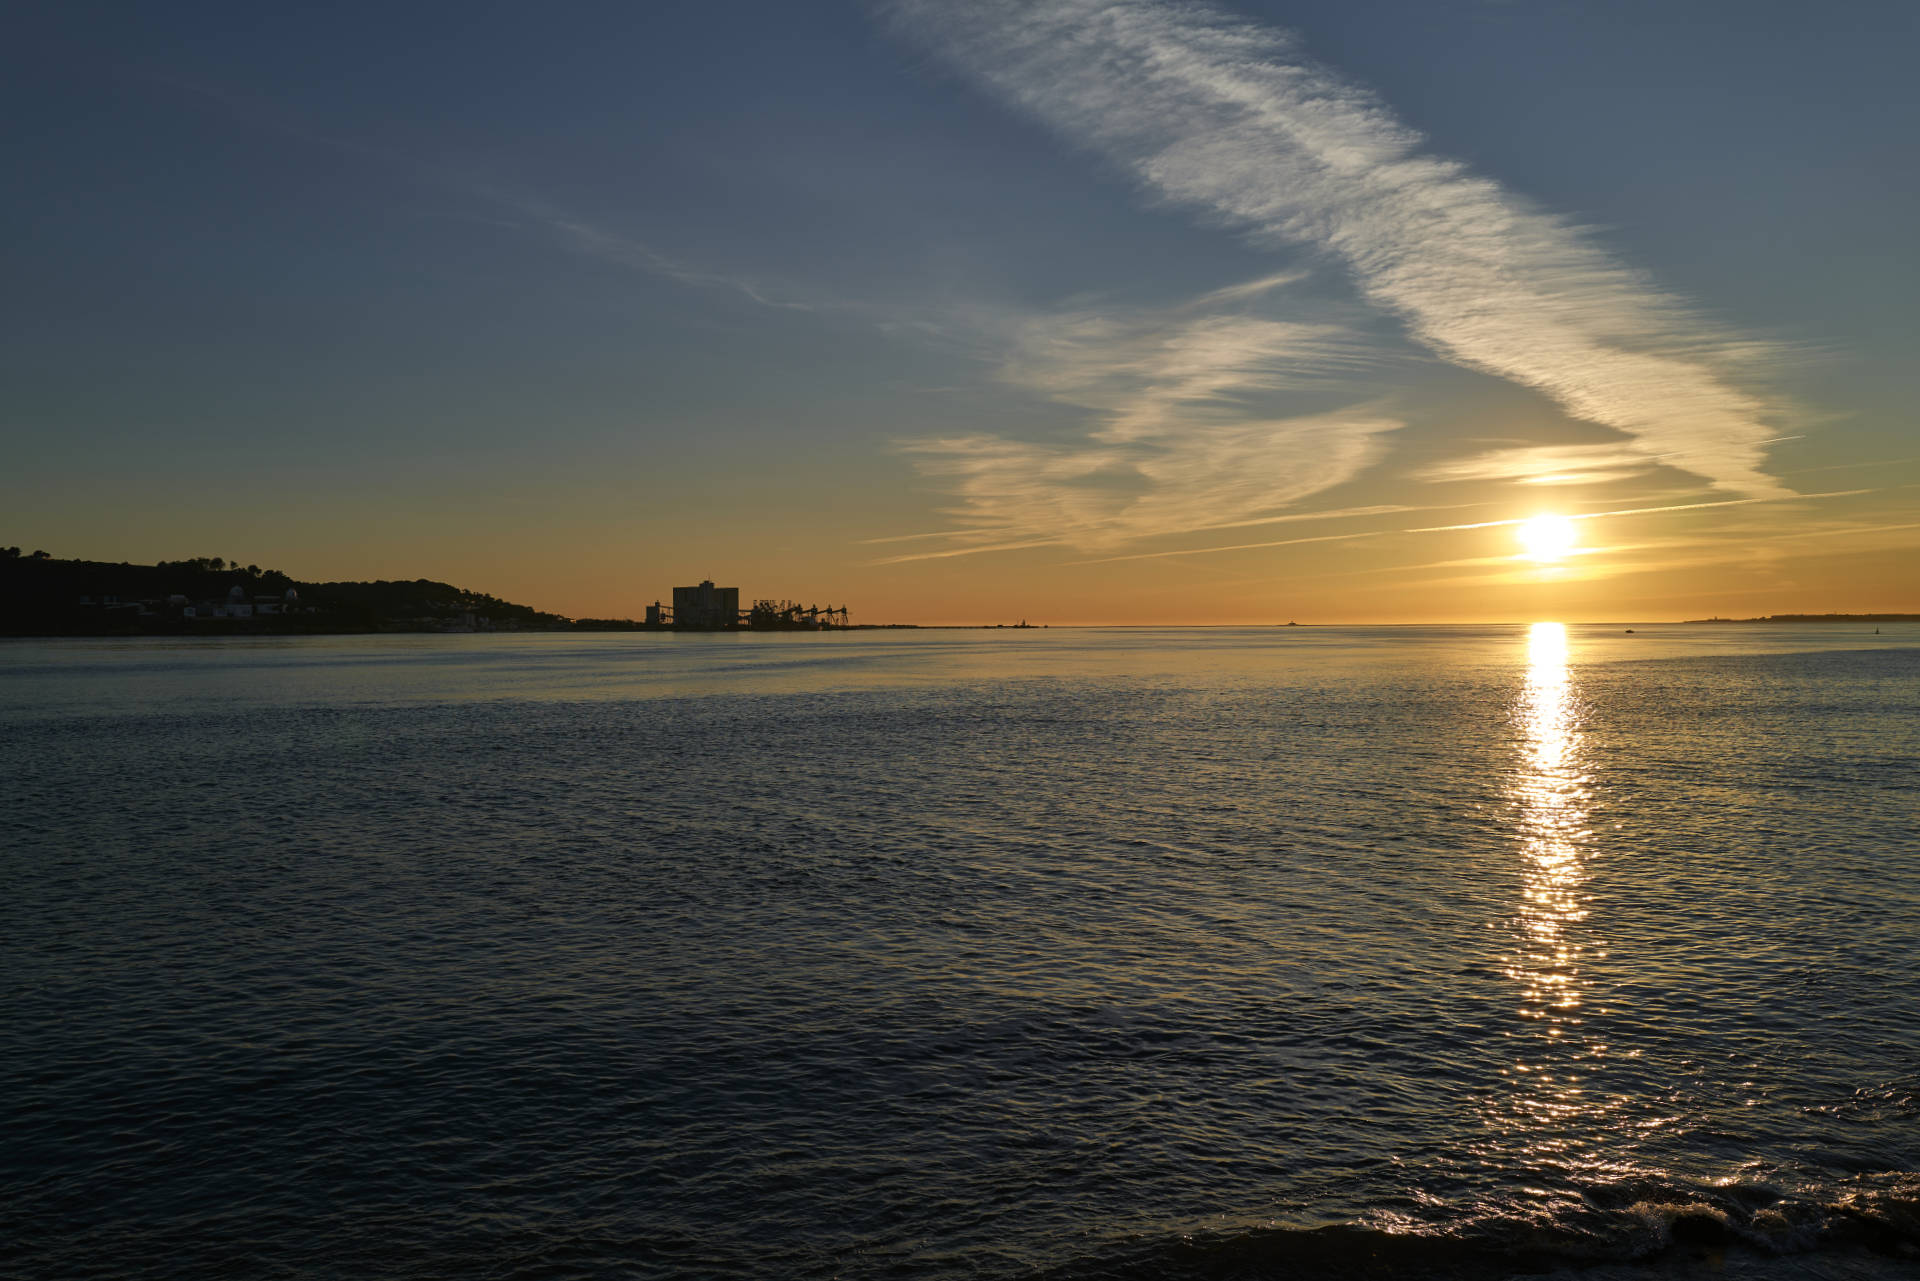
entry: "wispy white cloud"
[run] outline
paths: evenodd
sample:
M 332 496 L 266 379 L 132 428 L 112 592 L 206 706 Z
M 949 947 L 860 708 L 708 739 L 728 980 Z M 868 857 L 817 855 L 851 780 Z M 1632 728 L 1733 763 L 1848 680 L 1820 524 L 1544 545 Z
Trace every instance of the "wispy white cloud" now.
M 1235 290 L 1221 290 L 1193 302 L 1162 310 L 1079 309 L 1029 319 L 1019 324 L 1001 378 L 1062 402 L 1106 411 L 1101 437 L 1111 440 L 1158 436 L 1197 413 L 1242 413 L 1258 396 L 1328 384 L 1379 362 L 1380 355 L 1344 324 L 1280 319 L 1223 311 L 1199 312 L 1199 305 L 1241 301 Z
M 1200 5 L 1134 0 L 895 0 L 889 6 L 904 29 L 1023 109 L 1124 167 L 1155 193 L 1249 232 L 1259 242 L 1307 244 L 1348 268 L 1365 298 L 1402 318 L 1414 338 L 1453 362 L 1537 389 L 1575 416 L 1626 433 L 1634 450 L 1699 476 L 1718 488 L 1759 496 L 1783 492 L 1761 469 L 1775 405 L 1735 384 L 1732 371 L 1754 362 L 1761 346 L 1716 329 L 1611 256 L 1586 234 L 1453 161 L 1422 153 L 1423 140 L 1369 92 L 1307 57 L 1290 37 Z
M 997 379 L 1005 385 L 1090 413 L 1082 429 L 1045 442 L 983 432 L 903 442 L 902 450 L 952 496 L 950 547 L 888 557 L 885 564 L 1057 544 L 1095 552 L 1150 537 L 1277 519 L 1282 508 L 1353 478 L 1382 453 L 1381 436 L 1404 424 L 1374 404 L 1312 414 L 1279 412 L 1281 397 L 1302 392 L 1324 399 L 1354 375 L 1383 366 L 1381 354 L 1330 304 L 1275 304 L 1268 296 L 1299 279 L 1292 274 L 1265 278 L 1159 307 L 1084 304 L 1040 316 L 973 316 L 972 323 L 989 349 L 998 346 Z
M 1183 422 L 1178 433 L 1158 434 L 1134 420 L 1093 440 L 1056 445 L 980 435 L 916 442 L 907 446 L 923 471 L 946 486 L 958 501 L 957 513 L 978 523 L 980 534 L 955 535 L 956 547 L 888 558 L 885 564 L 1052 544 L 1095 551 L 1140 539 L 1213 526 L 1224 516 L 1256 516 L 1343 482 L 1362 470 L 1379 452 L 1378 436 L 1401 425 L 1393 418 L 1357 411 L 1277 420 L 1250 419 L 1215 423 Z M 1021 530 L 1027 537 L 1004 541 L 1008 529 Z

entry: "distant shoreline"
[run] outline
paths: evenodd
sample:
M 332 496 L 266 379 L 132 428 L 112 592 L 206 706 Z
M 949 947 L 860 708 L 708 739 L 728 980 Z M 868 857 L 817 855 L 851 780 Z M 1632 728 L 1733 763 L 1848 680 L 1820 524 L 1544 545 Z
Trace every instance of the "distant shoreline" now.
M 482 627 L 404 625 L 391 623 L 359 626 L 331 626 L 312 620 L 210 620 L 191 627 L 169 626 L 114 630 L 69 630 L 0 628 L 0 640 L 191 639 L 226 640 L 239 638 L 356 636 L 657 634 L 687 637 L 822 634 L 875 631 L 1038 631 L 1042 630 L 1237 631 L 1287 631 L 1289 624 L 1068 623 L 1058 624 L 866 623 L 815 629 L 748 628 L 688 629 L 618 623 L 613 625 L 513 624 Z M 1920 624 L 1920 614 L 1837 614 L 1833 615 L 1780 615 L 1741 619 L 1633 620 L 1628 629 L 1715 625 L 1814 624 L 1845 625 Z M 1296 624 L 1297 630 L 1321 630 L 1440 627 L 1529 627 L 1528 620 L 1496 622 L 1380 623 L 1373 622 Z M 1619 628 L 1623 620 L 1569 622 L 1570 627 Z
M 1870 614 L 1781 614 L 1742 619 L 1722 618 L 1686 619 L 1682 625 L 1776 623 L 1859 623 L 1920 622 L 1920 614 L 1906 613 L 1874 613 Z

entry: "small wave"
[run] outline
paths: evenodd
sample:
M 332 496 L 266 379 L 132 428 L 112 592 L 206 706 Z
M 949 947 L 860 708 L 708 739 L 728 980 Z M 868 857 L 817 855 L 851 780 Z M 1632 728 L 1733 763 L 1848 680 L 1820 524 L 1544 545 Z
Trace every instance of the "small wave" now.
M 1419 1281 L 1477 1281 L 1575 1270 L 1584 1276 L 1633 1276 L 1696 1265 L 1727 1278 L 1775 1276 L 1774 1264 L 1821 1262 L 1822 1272 L 1866 1279 L 1920 1275 L 1920 1174 L 1887 1172 L 1792 1194 L 1762 1182 L 1692 1187 L 1643 1181 L 1589 1188 L 1578 1207 L 1550 1221 L 1523 1214 L 1492 1215 L 1449 1225 L 1398 1219 L 1390 1228 L 1362 1223 L 1299 1229 L 1264 1225 L 1131 1239 L 1036 1274 L 1035 1281 L 1248 1281 L 1264 1278 Z

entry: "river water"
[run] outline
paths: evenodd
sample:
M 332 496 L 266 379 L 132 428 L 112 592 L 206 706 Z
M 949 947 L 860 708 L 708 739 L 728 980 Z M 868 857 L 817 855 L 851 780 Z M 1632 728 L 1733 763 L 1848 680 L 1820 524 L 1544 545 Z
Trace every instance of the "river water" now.
M 1524 627 L 864 632 L 765 636 L 529 635 L 0 642 L 0 931 L 8 957 L 0 981 L 0 1274 L 25 1277 L 1496 1277 L 1580 1267 L 1583 1276 L 1913 1277 L 1920 1253 L 1920 627 Z

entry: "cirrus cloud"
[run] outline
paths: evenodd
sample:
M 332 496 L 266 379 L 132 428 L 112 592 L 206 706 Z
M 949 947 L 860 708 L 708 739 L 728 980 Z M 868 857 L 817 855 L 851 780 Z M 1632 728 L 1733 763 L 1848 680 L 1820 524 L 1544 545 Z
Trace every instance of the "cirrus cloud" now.
M 1370 92 L 1304 55 L 1293 38 L 1202 5 L 1140 0 L 899 0 L 888 6 L 903 29 L 993 91 L 1076 143 L 1106 156 L 1159 196 L 1246 232 L 1258 243 L 1306 245 L 1345 267 L 1366 301 L 1400 318 L 1413 338 L 1451 362 L 1538 390 L 1575 417 L 1623 432 L 1629 449 L 1701 477 L 1717 488 L 1757 496 L 1787 492 L 1761 469 L 1776 407 L 1735 380 L 1759 345 L 1716 328 L 1613 257 L 1590 236 L 1455 161 L 1422 152 L 1424 141 Z
M 986 324 L 990 339 L 1000 347 L 999 382 L 1090 414 L 1088 426 L 1064 439 L 1035 441 L 984 432 L 905 442 L 902 450 L 958 500 L 947 512 L 960 526 L 939 536 L 952 545 L 890 556 L 884 564 L 1055 544 L 1098 552 L 1141 539 L 1266 520 L 1294 502 L 1351 480 L 1383 454 L 1385 434 L 1405 424 L 1373 403 L 1311 413 L 1285 412 L 1277 406 L 1288 397 L 1330 398 L 1362 371 L 1379 372 L 1384 357 L 1333 309 L 1319 305 L 1308 319 L 1278 318 L 1249 310 L 1293 277 L 1276 277 L 1218 290 L 1165 307 L 1089 306 Z

